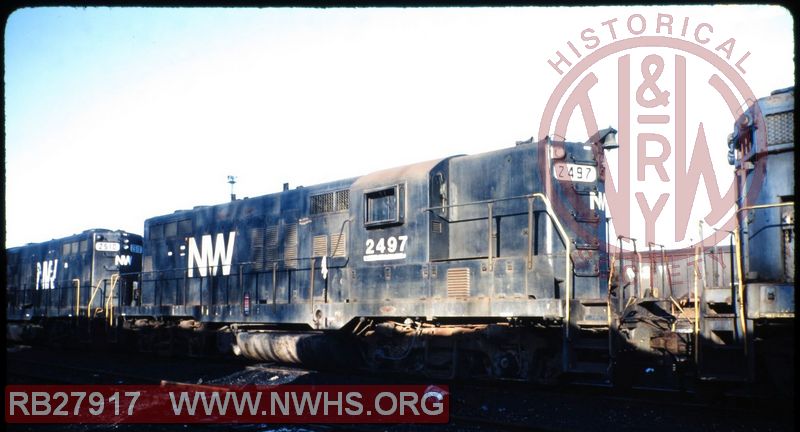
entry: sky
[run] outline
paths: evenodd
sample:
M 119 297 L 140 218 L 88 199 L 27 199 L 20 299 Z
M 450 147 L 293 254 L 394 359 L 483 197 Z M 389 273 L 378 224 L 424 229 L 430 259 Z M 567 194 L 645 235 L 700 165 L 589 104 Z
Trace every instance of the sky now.
M 6 248 L 46 240 L 100 227 L 143 233 L 144 219 L 195 206 L 229 201 L 228 175 L 237 176 L 235 192 L 241 199 L 280 191 L 283 183 L 309 185 L 366 174 L 373 171 L 458 154 L 474 154 L 508 147 L 539 133 L 545 107 L 563 77 L 549 64 L 563 54 L 575 65 L 592 52 L 581 39 L 582 32 L 591 27 L 601 47 L 615 42 L 606 23 L 612 19 L 617 40 L 636 38 L 625 22 L 645 36 L 656 35 L 659 14 L 673 16 L 674 38 L 692 41 L 693 28 L 707 50 L 732 66 L 748 52 L 741 75 L 758 98 L 794 83 L 794 28 L 790 12 L 777 6 L 444 8 L 316 8 L 26 8 L 12 13 L 4 30 Z M 706 83 L 713 70 L 704 62 L 689 56 L 690 128 L 702 121 L 720 189 L 726 190 L 732 178 L 726 159 L 726 139 L 734 120 Z M 620 54 L 597 61 L 592 70 L 600 80 L 592 99 L 599 127 L 618 124 L 616 91 Z M 647 192 L 651 206 L 660 192 L 673 190 L 658 226 L 668 226 L 678 194 L 674 190 L 674 171 L 669 171 L 670 182 L 660 181 L 652 166 L 632 189 Z M 633 94 L 642 79 L 640 65 L 651 51 L 664 58 L 664 83 L 675 79 L 675 51 L 655 49 L 630 51 Z M 573 116 L 566 131 L 567 140 L 586 141 L 586 131 L 581 116 Z M 691 227 L 710 206 L 697 201 Z M 716 46 L 735 38 L 730 59 Z M 644 225 L 634 222 L 633 234 L 643 237 Z M 568 42 L 582 54 L 577 59 Z M 685 23 L 686 36 L 677 34 Z

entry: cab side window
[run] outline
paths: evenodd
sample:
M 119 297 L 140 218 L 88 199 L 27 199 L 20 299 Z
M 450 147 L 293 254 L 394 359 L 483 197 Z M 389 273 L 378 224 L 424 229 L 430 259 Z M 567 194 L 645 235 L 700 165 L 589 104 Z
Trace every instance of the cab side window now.
M 389 187 L 366 192 L 364 195 L 365 201 L 365 227 L 374 227 L 398 224 L 403 223 L 405 210 L 404 201 L 404 185 L 394 185 Z

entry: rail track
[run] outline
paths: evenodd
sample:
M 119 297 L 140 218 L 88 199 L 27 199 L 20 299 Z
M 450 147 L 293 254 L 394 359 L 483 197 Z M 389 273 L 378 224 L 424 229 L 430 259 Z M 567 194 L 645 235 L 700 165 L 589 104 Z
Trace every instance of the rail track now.
M 274 432 L 327 431 L 352 430 L 371 432 L 379 430 L 395 432 L 425 430 L 466 431 L 589 431 L 596 430 L 673 432 L 679 424 L 681 432 L 740 431 L 794 431 L 794 415 L 791 407 L 761 403 L 748 405 L 736 404 L 709 405 L 700 402 L 689 394 L 657 394 L 641 392 L 618 394 L 602 388 L 548 388 L 513 382 L 450 381 L 436 380 L 436 384 L 447 384 L 450 388 L 450 423 L 446 425 L 370 424 L 344 425 L 201 425 L 201 429 Z M 335 372 L 321 372 L 300 368 L 268 363 L 253 364 L 236 360 L 173 358 L 166 359 L 144 354 L 121 355 L 110 352 L 91 352 L 72 350 L 52 350 L 35 347 L 8 352 L 7 383 L 92 384 L 180 384 L 185 386 L 212 387 L 246 384 L 386 384 L 431 384 L 431 379 L 403 376 L 382 376 Z M 148 425 L 147 430 L 185 430 L 172 425 Z M 143 425 L 120 425 L 116 425 L 114 431 L 141 430 Z M 74 429 L 79 432 L 105 431 L 100 425 Z

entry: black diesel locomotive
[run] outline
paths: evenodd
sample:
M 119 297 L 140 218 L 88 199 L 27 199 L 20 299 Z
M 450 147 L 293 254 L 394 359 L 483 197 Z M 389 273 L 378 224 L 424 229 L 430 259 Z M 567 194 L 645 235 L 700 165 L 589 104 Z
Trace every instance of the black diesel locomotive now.
M 137 291 L 143 249 L 141 236 L 118 230 L 92 229 L 72 236 L 41 243 L 27 245 L 6 250 L 6 297 L 7 337 L 12 340 L 18 340 L 36 337 L 46 328 L 50 333 L 50 338 L 59 338 L 76 326 L 84 326 L 96 318 L 104 320 L 113 325 L 122 305 L 129 303 Z
M 524 141 L 512 148 L 471 156 L 456 156 L 377 172 L 365 176 L 174 213 L 145 221 L 141 303 L 124 309 L 136 329 L 158 328 L 167 320 L 185 329 L 222 329 L 230 334 L 234 352 L 258 359 L 319 365 L 352 364 L 352 355 L 362 352 L 369 367 L 435 371 L 450 375 L 460 372 L 539 380 L 557 376 L 563 367 L 579 372 L 605 371 L 607 364 L 580 362 L 562 341 L 571 330 L 576 338 L 587 329 L 608 328 L 606 281 L 600 273 L 600 258 L 605 252 L 602 158 L 616 131 L 609 129 L 585 143 Z M 555 212 L 548 196 L 575 196 L 569 222 Z M 548 174 L 557 171 L 563 178 L 550 184 L 552 192 L 546 193 Z
M 154 217 L 145 222 L 140 273 L 117 298 L 118 307 L 99 311 L 120 318 L 114 327 L 146 349 L 187 349 L 191 354 L 219 349 L 256 359 L 323 367 L 339 366 L 424 373 L 438 377 L 469 376 L 548 382 L 560 380 L 689 390 L 699 382 L 761 383 L 759 372 L 777 364 L 790 373 L 793 357 L 794 281 L 793 176 L 773 177 L 773 173 L 793 173 L 793 89 L 763 98 L 737 122 L 729 159 L 736 164 L 740 198 L 757 181 L 754 174 L 766 171 L 770 186 L 739 201 L 733 271 L 729 277 L 705 278 L 706 266 L 692 265 L 690 290 L 674 290 L 664 260 L 644 284 L 641 260 L 609 253 L 604 195 L 604 153 L 616 148 L 614 129 L 605 129 L 584 143 L 545 140 L 520 142 L 511 148 L 475 155 L 450 157 L 382 171 L 358 177 L 251 198 Z M 8 305 L 20 317 L 20 300 Z M 755 251 L 768 250 L 777 257 L 766 258 Z

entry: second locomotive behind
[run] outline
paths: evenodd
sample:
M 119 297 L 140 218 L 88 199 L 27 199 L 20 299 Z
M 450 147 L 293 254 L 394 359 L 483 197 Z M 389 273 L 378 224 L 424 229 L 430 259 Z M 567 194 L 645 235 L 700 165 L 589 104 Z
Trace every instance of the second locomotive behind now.
M 142 253 L 142 237 L 120 230 L 92 229 L 72 236 L 13 248 L 6 250 L 6 268 L 7 272 L 6 297 L 7 337 L 11 340 L 26 340 L 38 338 L 47 328 L 49 340 L 60 339 L 69 329 L 98 321 L 112 324 L 118 316 L 121 306 L 130 304 L 139 293 L 138 284 Z M 106 327 L 100 324 L 99 330 L 104 332 Z M 88 335 L 88 331 L 81 334 Z

